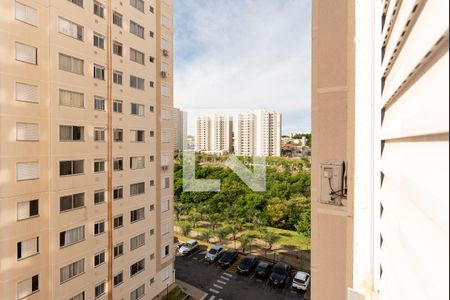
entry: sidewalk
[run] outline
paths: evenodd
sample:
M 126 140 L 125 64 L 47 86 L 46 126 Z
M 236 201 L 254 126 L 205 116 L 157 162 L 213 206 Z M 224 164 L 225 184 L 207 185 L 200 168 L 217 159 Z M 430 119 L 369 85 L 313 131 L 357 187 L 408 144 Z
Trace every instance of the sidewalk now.
M 176 283 L 182 290 L 184 292 L 190 296 L 193 300 L 199 300 L 204 299 L 207 294 L 203 291 L 186 283 L 176 279 Z

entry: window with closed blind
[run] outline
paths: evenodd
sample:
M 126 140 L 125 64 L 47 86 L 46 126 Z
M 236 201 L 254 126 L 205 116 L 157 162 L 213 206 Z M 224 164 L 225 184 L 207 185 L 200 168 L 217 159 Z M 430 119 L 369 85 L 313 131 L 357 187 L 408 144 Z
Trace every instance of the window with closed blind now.
M 145 157 L 143 156 L 139 156 L 141 157 L 130 157 L 130 169 L 134 170 L 138 169 L 142 169 L 145 168 Z
M 145 245 L 145 233 L 143 233 L 130 239 L 130 251 L 136 250 L 137 249 Z
M 161 166 L 163 170 L 168 170 L 170 166 L 170 155 L 166 154 L 162 154 L 161 157 Z
M 130 196 L 135 196 L 140 195 L 145 193 L 145 183 L 143 182 L 141 183 L 131 184 L 130 187 Z
M 145 54 L 139 51 L 132 48 L 130 48 L 130 60 L 137 63 L 144 65 L 145 63 Z
M 39 275 L 36 275 L 28 279 L 22 281 L 17 284 L 17 299 L 22 299 L 27 297 L 39 291 Z
M 168 199 L 166 199 L 161 201 L 161 212 L 164 213 L 170 210 L 170 200 Z
M 145 285 L 142 285 L 135 290 L 131 292 L 130 296 L 130 300 L 138 300 L 144 297 L 145 295 Z
M 166 86 L 162 85 L 161 88 L 161 95 L 165 97 L 170 97 L 170 89 Z
M 166 222 L 168 223 L 164 223 L 161 228 L 161 234 L 162 236 L 166 235 L 170 233 L 170 222 Z
M 16 1 L 15 4 L 15 19 L 26 23 L 32 25 L 37 26 L 38 24 L 38 14 L 37 10 L 31 7 Z
M 162 132 L 161 135 L 161 142 L 164 143 L 170 143 L 170 134 L 167 132 Z
M 61 248 L 73 245 L 80 242 L 85 240 L 85 226 L 79 226 L 81 227 L 74 228 L 66 231 L 60 232 L 60 246 Z
M 68 195 L 60 197 L 60 212 L 64 212 L 84 207 L 85 205 L 85 194 L 83 193 L 78 193 L 76 194 Z
M 34 123 L 16 123 L 16 140 L 19 141 L 38 141 L 39 139 L 39 125 Z
M 73 38 L 80 41 L 83 41 L 84 37 L 84 27 L 73 22 L 63 18 L 59 17 L 58 22 L 58 29 L 59 33 L 61 33 L 65 35 Z
M 75 262 L 61 268 L 60 271 L 60 284 L 66 283 L 72 279 L 85 273 L 85 259 L 81 259 L 81 260 Z
M 169 29 L 170 29 L 170 20 L 167 16 L 163 15 L 161 15 L 161 25 L 166 28 Z
M 142 0 L 130 0 L 130 5 L 140 11 L 144 13 L 144 1 Z
M 36 65 L 37 63 L 37 55 L 38 49 L 35 47 L 18 42 L 16 42 L 15 45 L 15 57 L 17 61 L 19 61 L 28 63 Z
M 17 163 L 16 168 L 16 177 L 17 181 L 34 180 L 39 179 L 39 162 L 20 162 L 22 163 Z
M 145 88 L 145 80 L 136 76 L 130 75 L 130 87 L 141 90 L 144 90 Z
M 86 300 L 85 297 L 85 293 L 84 291 L 71 298 L 68 300 Z
M 163 177 L 162 184 L 162 188 L 164 189 L 168 189 L 170 188 L 170 184 L 171 180 L 170 177 L 165 177 L 164 179 Z
M 17 206 L 17 220 L 23 220 L 39 216 L 39 200 L 30 200 L 32 201 L 27 201 L 18 203 Z
M 59 68 L 60 70 L 69 72 L 74 73 L 80 75 L 84 75 L 84 61 L 80 59 L 67 55 L 60 53 L 59 56 Z
M 62 106 L 75 107 L 80 108 L 84 108 L 84 94 L 82 93 L 66 90 L 59 89 L 59 104 Z
M 22 83 L 18 83 L 17 81 L 16 86 L 16 100 L 19 101 L 35 103 L 39 103 L 39 91 L 38 86 Z
M 133 21 L 130 20 L 130 33 L 131 33 L 143 39 L 144 39 L 144 36 L 145 28 L 142 26 Z
M 31 239 L 23 241 L 17 243 L 17 259 L 19 260 L 27 258 L 35 255 L 39 253 L 39 237 L 36 237 Z
M 164 282 L 168 280 L 170 275 L 170 274 L 169 270 L 170 271 L 169 267 L 166 267 L 163 271 L 162 269 L 161 276 L 162 282 Z

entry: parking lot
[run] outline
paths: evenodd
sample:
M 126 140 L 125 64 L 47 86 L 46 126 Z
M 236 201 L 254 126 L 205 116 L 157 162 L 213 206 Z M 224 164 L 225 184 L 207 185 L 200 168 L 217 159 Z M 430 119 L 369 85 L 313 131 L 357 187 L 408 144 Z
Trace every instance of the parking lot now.
M 253 272 L 248 276 L 238 275 L 236 271 L 243 256 L 241 255 L 237 261 L 228 269 L 222 269 L 217 263 L 211 264 L 205 261 L 206 250 L 200 249 L 188 256 L 183 256 L 177 255 L 175 265 L 177 278 L 204 291 L 209 294 L 203 299 L 208 300 L 276 300 L 306 299 L 304 294 L 291 289 L 294 272 L 290 276 L 287 284 L 284 289 L 271 287 L 268 280 L 262 281 L 256 279 Z

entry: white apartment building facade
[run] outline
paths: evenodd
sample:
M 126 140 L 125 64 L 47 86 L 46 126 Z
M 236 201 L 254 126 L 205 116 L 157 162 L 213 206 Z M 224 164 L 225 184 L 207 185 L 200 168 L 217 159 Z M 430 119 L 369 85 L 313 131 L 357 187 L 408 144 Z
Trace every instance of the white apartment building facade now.
M 233 148 L 233 144 L 232 140 L 233 136 L 233 125 L 231 117 L 216 114 L 210 116 L 197 118 L 196 127 L 196 151 L 211 154 L 216 154 L 220 155 L 232 152 Z
M 252 112 L 248 112 L 243 114 L 239 114 L 236 118 L 235 127 L 235 154 L 241 156 L 257 156 L 262 157 L 277 156 L 281 156 L 282 117 L 281 113 L 262 110 Z
M 60 300 L 111 299 L 152 299 L 173 282 L 173 236 L 172 229 L 173 208 L 172 164 L 166 158 L 173 155 L 172 135 L 173 128 L 172 119 L 162 117 L 173 109 L 173 43 L 172 0 L 19 0 L 3 0 L 0 27 L 0 194 L 0 299 Z

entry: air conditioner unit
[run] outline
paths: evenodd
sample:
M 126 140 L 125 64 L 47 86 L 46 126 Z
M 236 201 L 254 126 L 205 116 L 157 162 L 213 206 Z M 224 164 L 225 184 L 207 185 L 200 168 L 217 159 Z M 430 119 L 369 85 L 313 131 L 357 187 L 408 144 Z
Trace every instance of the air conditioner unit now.
M 163 171 L 167 171 L 169 168 L 169 166 L 163 166 L 161 167 Z
M 161 71 L 161 77 L 166 78 L 167 76 L 167 72 L 163 71 Z
M 162 51 L 164 56 L 167 56 L 165 57 L 169 56 L 169 51 L 167 49 L 163 49 Z

